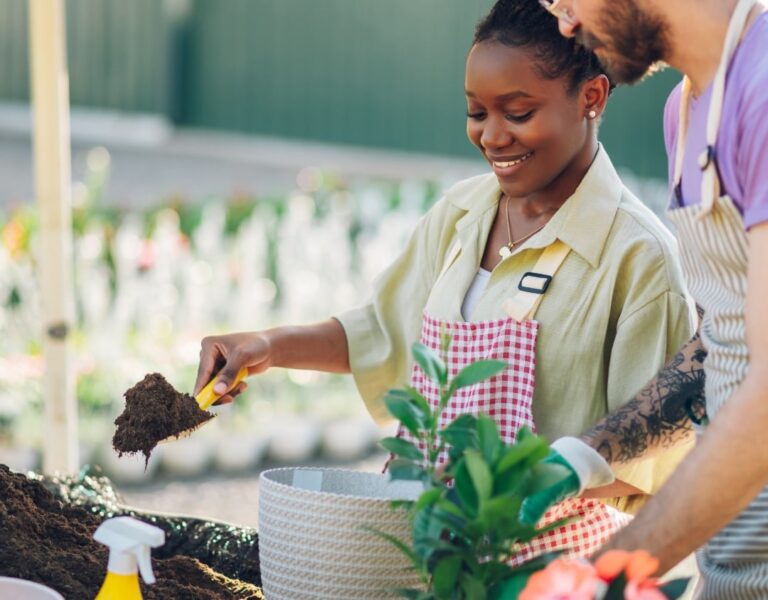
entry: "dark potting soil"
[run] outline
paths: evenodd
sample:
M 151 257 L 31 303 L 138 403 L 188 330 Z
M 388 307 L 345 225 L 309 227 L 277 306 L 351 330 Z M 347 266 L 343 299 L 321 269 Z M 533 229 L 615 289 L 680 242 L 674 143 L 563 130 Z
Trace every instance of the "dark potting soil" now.
M 246 582 L 260 587 L 262 583 L 260 566 L 258 533 L 255 529 L 218 521 L 165 513 L 155 513 L 127 506 L 112 482 L 96 466 L 88 466 L 75 476 L 60 475 L 46 476 L 33 476 L 58 498 L 71 506 L 79 506 L 102 520 L 118 516 L 130 516 L 159 527 L 165 531 L 165 544 L 153 551 L 153 556 L 160 558 L 183 556 L 194 558 L 229 578 Z
M 114 421 L 117 427 L 112 443 L 119 455 L 142 452 L 147 460 L 152 451 L 160 441 L 170 437 L 178 437 L 183 433 L 194 429 L 215 416 L 211 413 L 200 409 L 195 399 L 191 395 L 179 392 L 169 384 L 163 376 L 158 373 L 152 373 L 125 392 L 125 407 L 123 413 Z
M 66 600 L 90 600 L 96 597 L 105 575 L 108 555 L 107 548 L 93 540 L 92 536 L 101 521 L 98 517 L 80 508 L 67 505 L 56 498 L 39 482 L 10 471 L 6 466 L 0 464 L 0 575 L 31 580 L 48 586 L 62 594 Z M 261 591 L 255 586 L 226 578 L 195 559 L 181 556 L 164 559 L 152 559 L 157 583 L 150 586 L 142 584 L 142 592 L 145 600 L 212 600 L 263 599 Z

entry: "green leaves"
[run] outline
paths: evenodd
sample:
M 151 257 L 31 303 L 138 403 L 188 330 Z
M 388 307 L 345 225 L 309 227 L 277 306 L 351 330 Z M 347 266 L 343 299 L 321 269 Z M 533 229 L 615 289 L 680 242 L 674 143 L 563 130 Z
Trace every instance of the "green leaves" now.
M 467 600 L 486 600 L 487 596 L 485 587 L 482 581 L 468 574 L 462 574 L 460 581 L 460 588 L 464 594 L 464 598 Z
M 485 415 L 481 415 L 477 421 L 478 443 L 484 459 L 488 464 L 493 464 L 502 448 L 503 443 L 498 431 L 496 423 L 489 417 Z
M 450 396 L 457 390 L 461 388 L 470 386 L 485 380 L 501 372 L 509 366 L 506 362 L 498 360 L 482 360 L 470 364 L 459 372 L 452 382 L 449 388 Z
M 480 453 L 472 449 L 467 449 L 464 454 L 465 463 L 471 479 L 474 488 L 474 492 L 481 502 L 487 500 L 491 495 L 493 487 L 493 482 L 491 472 L 487 464 Z
M 455 462 L 459 460 L 467 448 L 479 448 L 479 440 L 477 422 L 477 418 L 472 415 L 465 414 L 458 417 L 444 429 L 440 431 L 440 438 L 447 444 L 451 446 L 450 453 L 451 462 Z
M 527 584 L 531 574 L 530 572 L 518 572 L 503 580 L 497 585 L 493 589 L 490 596 L 491 600 L 516 600 Z
M 501 458 L 495 465 L 495 473 L 501 473 L 517 465 L 521 462 L 525 461 L 526 465 L 531 465 L 547 457 L 549 453 L 549 447 L 547 441 L 543 438 L 532 435 L 525 427 L 518 432 L 516 444 L 504 448 Z
M 673 600 L 677 599 L 685 593 L 689 583 L 690 579 L 674 579 L 660 586 L 660 590 L 668 599 Z
M 426 401 L 422 403 L 407 390 L 389 390 L 384 397 L 384 402 L 391 414 L 400 422 L 403 427 L 416 437 L 418 437 L 421 431 L 427 428 L 431 415 Z
M 393 437 L 389 437 L 381 440 L 380 445 L 385 449 L 397 456 L 405 459 L 409 459 L 415 461 L 419 461 L 424 458 L 422 452 L 413 443 L 401 438 Z
M 438 432 L 437 425 L 440 414 L 457 390 L 474 385 L 503 371 L 508 365 L 500 360 L 483 360 L 468 365 L 451 380 L 445 362 L 434 352 L 420 343 L 412 346 L 415 361 L 429 379 L 437 385 L 439 396 L 432 407 L 416 389 L 408 388 L 388 392 L 383 399 L 389 411 L 419 443 L 395 436 L 382 440 L 381 445 L 395 456 L 389 467 L 392 478 L 424 481 L 425 490 L 416 501 L 408 504 L 411 517 L 411 543 L 389 540 L 409 558 L 425 585 L 425 590 L 397 590 L 404 597 L 421 600 L 514 600 L 523 588 L 531 571 L 525 567 L 513 569 L 507 562 L 516 543 L 525 543 L 542 532 L 521 520 L 521 506 L 528 496 L 567 477 L 567 469 L 559 465 L 541 463 L 549 454 L 548 442 L 525 428 L 519 431 L 515 445 L 505 445 L 494 419 L 485 415 L 463 414 Z M 443 449 L 449 458 L 443 469 L 438 469 L 437 461 Z M 450 346 L 450 339 L 444 336 L 440 349 L 445 356 Z
M 389 464 L 389 471 L 392 479 L 403 480 L 412 480 L 423 481 L 425 477 L 426 471 L 421 465 L 409 460 L 399 459 L 394 459 Z
M 432 584 L 435 592 L 438 598 L 451 598 L 453 594 L 458 578 L 461 565 L 461 556 L 451 556 L 438 562 L 433 573 Z
M 527 491 L 527 495 L 534 494 L 553 487 L 557 485 L 570 477 L 574 476 L 573 471 L 562 465 L 552 463 L 540 462 L 533 465 L 529 473 Z
M 462 461 L 455 470 L 455 476 L 454 480 L 456 492 L 461 502 L 460 507 L 469 518 L 473 519 L 477 516 L 479 507 L 479 498 L 465 461 Z
M 412 347 L 412 352 L 416 362 L 430 379 L 442 386 L 446 384 L 448 375 L 446 366 L 442 360 L 430 349 L 420 343 L 415 343 Z
M 517 514 L 522 503 L 521 499 L 515 496 L 505 497 L 494 497 L 483 503 L 480 510 L 479 519 L 485 529 L 490 530 L 495 528 L 499 531 L 514 530 L 517 526 Z

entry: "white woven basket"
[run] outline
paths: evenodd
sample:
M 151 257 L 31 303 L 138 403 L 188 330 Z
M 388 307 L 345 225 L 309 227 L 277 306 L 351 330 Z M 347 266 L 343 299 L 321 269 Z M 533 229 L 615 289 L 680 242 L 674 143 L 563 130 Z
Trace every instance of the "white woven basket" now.
M 407 558 L 389 542 L 364 529 L 369 527 L 395 536 L 409 544 L 410 530 L 405 509 L 392 510 L 390 503 L 393 499 L 416 499 L 421 491 L 421 485 L 415 482 L 390 481 L 388 475 L 331 469 L 285 468 L 265 471 L 260 475 L 259 498 L 259 551 L 263 587 L 266 600 L 307 600 L 311 599 L 352 600 L 394 598 L 393 588 L 418 586 L 418 580 Z

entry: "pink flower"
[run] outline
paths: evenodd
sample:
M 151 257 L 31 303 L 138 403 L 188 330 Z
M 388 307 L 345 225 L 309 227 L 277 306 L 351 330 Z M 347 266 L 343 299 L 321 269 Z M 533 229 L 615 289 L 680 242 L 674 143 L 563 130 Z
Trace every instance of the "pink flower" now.
M 652 576 L 659 569 L 659 560 L 652 556 L 647 551 L 641 550 L 631 552 L 620 550 L 609 550 L 600 556 L 594 563 L 598 576 L 605 581 L 611 583 L 620 573 L 624 572 L 628 581 L 642 582 Z
M 519 600 L 594 600 L 598 587 L 601 583 L 592 564 L 574 560 L 558 559 L 551 563 L 544 569 L 533 574 L 519 597 Z M 645 600 L 643 597 L 638 600 Z

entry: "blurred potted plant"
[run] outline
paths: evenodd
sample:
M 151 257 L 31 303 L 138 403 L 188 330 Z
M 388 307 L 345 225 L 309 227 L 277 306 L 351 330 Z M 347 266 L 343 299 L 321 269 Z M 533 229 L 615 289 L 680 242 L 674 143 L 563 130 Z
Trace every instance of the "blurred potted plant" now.
M 549 455 L 548 441 L 526 429 L 519 430 L 515 445 L 504 444 L 494 420 L 487 416 L 461 415 L 441 431 L 437 430 L 438 417 L 457 389 L 480 382 L 507 367 L 503 361 L 487 360 L 470 364 L 449 381 L 445 364 L 436 354 L 421 344 L 414 344 L 413 351 L 415 360 L 423 370 L 441 389 L 439 406 L 432 409 L 422 395 L 412 388 L 390 391 L 385 398 L 387 407 L 405 429 L 419 441 L 419 446 L 398 436 L 382 440 L 382 446 L 394 455 L 389 467 L 393 479 L 419 480 L 426 489 L 416 501 L 408 504 L 411 515 L 411 544 L 384 535 L 408 556 L 424 587 L 398 590 L 401 596 L 418 600 L 467 599 L 489 599 L 508 600 L 520 598 L 531 574 L 542 569 L 566 571 L 573 563 L 556 562 L 546 567 L 555 557 L 551 555 L 542 556 L 518 567 L 509 565 L 517 546 L 565 523 L 557 522 L 543 529 L 525 524 L 518 519 L 519 510 L 526 497 L 554 484 L 569 475 L 566 468 L 542 460 Z M 593 579 L 583 578 L 595 584 L 593 595 L 578 595 L 576 587 L 564 596 L 528 593 L 527 598 L 603 598 L 609 584 L 595 573 Z M 677 598 L 679 583 L 659 591 L 659 598 Z M 444 451 L 448 453 L 444 469 L 438 469 L 438 458 Z M 615 577 L 609 582 L 617 589 L 628 580 Z M 655 586 L 646 577 L 632 585 Z M 545 583 L 563 578 L 552 572 Z M 588 563 L 581 571 L 595 570 Z M 625 595 L 604 596 L 622 599 Z

